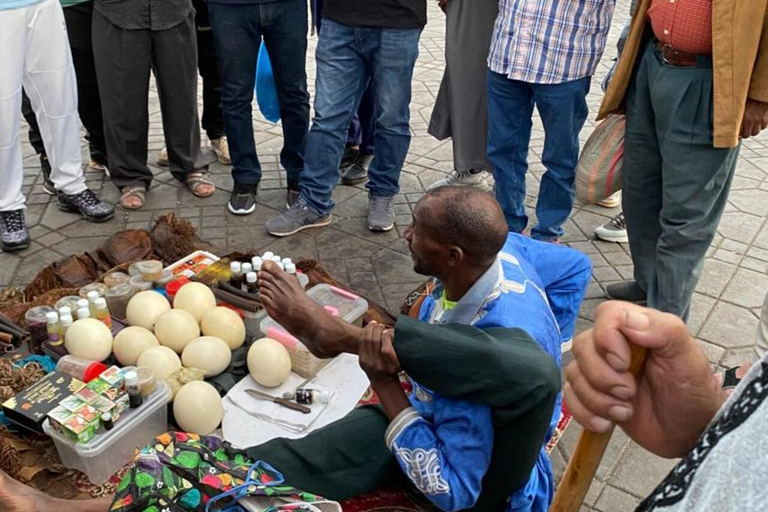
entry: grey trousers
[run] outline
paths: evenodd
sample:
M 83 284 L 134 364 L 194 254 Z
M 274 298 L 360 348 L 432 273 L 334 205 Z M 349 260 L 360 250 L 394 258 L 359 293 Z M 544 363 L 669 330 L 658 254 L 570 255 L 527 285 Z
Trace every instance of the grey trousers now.
M 197 56 L 194 11 L 179 25 L 163 31 L 139 30 L 125 30 L 113 24 L 95 10 L 93 16 L 93 45 L 103 112 L 105 133 L 112 182 L 120 189 L 129 186 L 150 186 L 153 174 L 147 165 L 149 120 L 148 105 L 150 73 L 154 69 L 160 103 L 166 144 L 172 174 L 182 181 L 186 174 L 206 167 L 200 149 L 200 132 L 197 104 Z
M 739 147 L 722 149 L 713 147 L 713 79 L 711 65 L 703 60 L 699 68 L 682 68 L 663 63 L 654 38 L 646 47 L 628 92 L 626 113 L 627 119 L 624 160 L 623 205 L 626 220 L 636 282 L 648 295 L 648 306 L 687 319 L 694 290 L 698 281 L 705 254 L 711 243 L 723 212 L 737 161 Z
M 486 153 L 488 126 L 487 95 L 486 79 L 487 75 L 487 58 L 495 21 L 498 14 L 498 0 L 451 0 L 446 6 L 446 46 L 445 50 L 446 64 L 445 71 L 432 114 L 428 132 L 440 141 L 452 137 L 454 169 L 462 172 L 483 169 L 491 169 Z

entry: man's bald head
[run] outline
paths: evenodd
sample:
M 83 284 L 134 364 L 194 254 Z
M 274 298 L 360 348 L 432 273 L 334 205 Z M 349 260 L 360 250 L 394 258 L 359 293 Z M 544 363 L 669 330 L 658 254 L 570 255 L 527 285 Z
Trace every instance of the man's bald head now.
M 414 214 L 417 215 L 433 236 L 444 243 L 460 247 L 471 265 L 486 265 L 492 261 L 501 250 L 508 236 L 508 228 L 502 209 L 491 194 L 475 189 L 463 187 L 447 186 L 438 188 L 425 194 L 416 205 Z

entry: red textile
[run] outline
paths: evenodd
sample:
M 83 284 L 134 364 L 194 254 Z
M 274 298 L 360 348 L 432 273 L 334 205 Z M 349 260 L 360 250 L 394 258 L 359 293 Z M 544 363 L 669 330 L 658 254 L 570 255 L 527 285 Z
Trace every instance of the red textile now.
M 681 52 L 692 54 L 707 55 L 712 53 L 712 0 L 653 0 L 648 14 L 655 36 L 662 42 Z

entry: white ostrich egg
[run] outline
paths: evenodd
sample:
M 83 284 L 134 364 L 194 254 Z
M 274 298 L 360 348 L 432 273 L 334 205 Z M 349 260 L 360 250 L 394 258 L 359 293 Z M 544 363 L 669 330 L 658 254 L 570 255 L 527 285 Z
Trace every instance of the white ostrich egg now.
M 161 346 L 147 348 L 139 357 L 136 364 L 137 367 L 145 367 L 149 369 L 158 380 L 165 380 L 182 367 L 179 356 L 170 348 Z
M 216 299 L 213 293 L 209 287 L 201 283 L 193 283 L 186 284 L 179 289 L 174 298 L 174 308 L 184 310 L 192 314 L 198 323 L 202 320 L 204 314 L 216 307 Z
M 279 342 L 270 338 L 261 338 L 253 343 L 248 352 L 247 361 L 249 372 L 256 382 L 266 387 L 275 387 L 279 386 L 286 381 L 290 374 L 291 370 L 291 359 L 288 350 Z
M 184 349 L 181 357 L 183 366 L 187 368 L 199 368 L 206 371 L 205 378 L 212 377 L 220 374 L 229 366 L 232 357 L 232 353 L 227 343 L 218 338 L 210 336 L 204 336 L 192 340 Z
M 173 406 L 173 410 L 176 422 L 184 432 L 202 435 L 209 435 L 218 428 L 223 417 L 223 405 L 219 394 L 213 386 L 205 382 L 199 381 L 194 381 L 184 385 L 176 395 Z
M 165 312 L 156 319 L 154 333 L 161 345 L 168 347 L 180 354 L 191 340 L 200 337 L 200 330 L 198 322 L 192 314 L 184 310 L 178 309 L 174 309 Z
M 216 337 L 226 342 L 230 349 L 235 350 L 241 347 L 244 343 L 246 336 L 246 330 L 245 325 L 240 315 L 228 308 L 222 307 L 217 307 L 205 313 L 202 319 L 201 328 L 203 335 Z
M 159 316 L 172 308 L 167 299 L 157 292 L 149 290 L 138 293 L 130 299 L 126 311 L 126 319 L 129 325 L 143 327 L 149 330 L 153 330 L 155 322 Z
M 91 318 L 86 318 L 75 321 L 67 330 L 65 337 L 65 347 L 70 354 L 78 357 L 95 361 L 102 361 L 108 358 L 112 354 L 113 338 L 110 329 L 101 321 Z
M 123 366 L 135 366 L 140 355 L 149 348 L 158 346 L 159 342 L 152 332 L 142 327 L 136 326 L 132 326 L 122 329 L 115 337 L 113 347 L 114 354 L 119 363 Z

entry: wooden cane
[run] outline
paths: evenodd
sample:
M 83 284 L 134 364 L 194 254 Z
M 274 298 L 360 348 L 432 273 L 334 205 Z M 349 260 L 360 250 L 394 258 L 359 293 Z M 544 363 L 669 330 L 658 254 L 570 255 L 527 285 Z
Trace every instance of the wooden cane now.
M 578 512 L 589 489 L 613 432 L 613 426 L 608 432 L 600 433 L 583 430 L 558 487 L 549 512 Z M 643 368 L 647 353 L 647 348 L 631 345 L 631 359 L 629 370 L 635 378 L 639 375 Z

